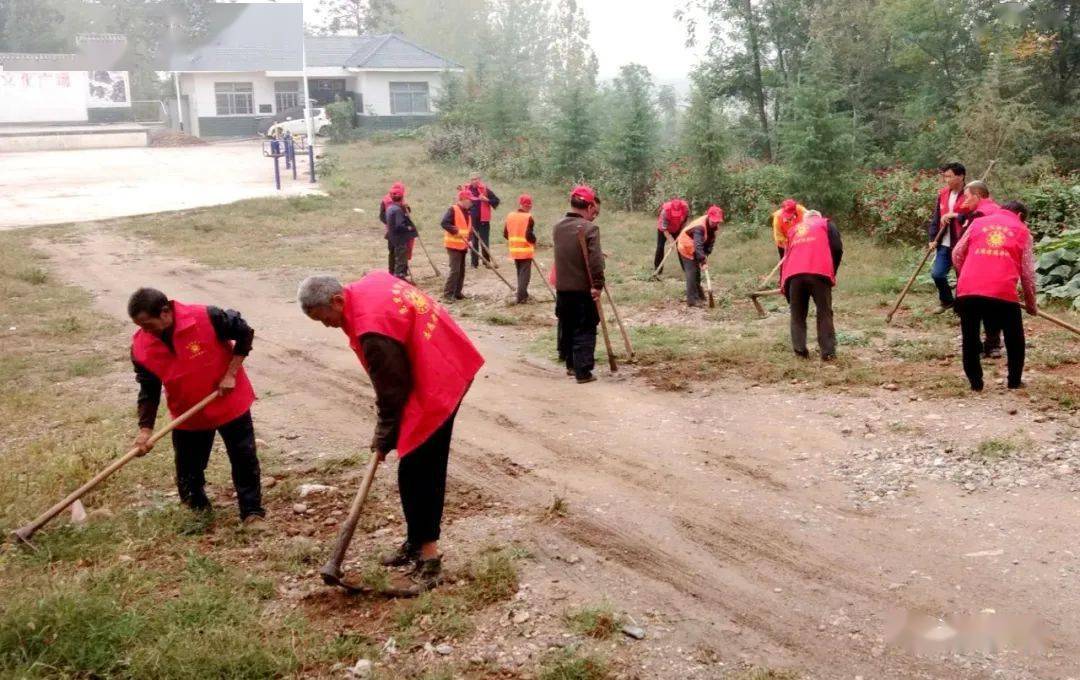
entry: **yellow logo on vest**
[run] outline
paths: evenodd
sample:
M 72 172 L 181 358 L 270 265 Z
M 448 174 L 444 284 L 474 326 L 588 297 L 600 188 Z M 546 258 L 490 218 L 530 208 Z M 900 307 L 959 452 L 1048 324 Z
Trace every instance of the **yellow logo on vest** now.
M 802 237 L 806 236 L 809 231 L 808 226 L 804 223 L 800 223 L 795 230 L 795 237 Z
M 988 235 L 987 240 L 988 245 L 995 247 L 999 247 L 1005 244 L 1006 238 L 1004 233 L 995 230 Z
M 423 335 L 425 339 L 430 340 L 438 322 L 438 305 L 418 289 L 404 282 L 397 282 L 392 289 L 394 303 L 398 306 L 399 314 L 409 314 L 410 306 L 416 314 L 421 316 L 430 314 L 430 318 L 424 325 Z
M 192 341 L 186 345 L 186 348 L 189 352 L 191 358 L 199 356 L 206 351 L 198 341 Z

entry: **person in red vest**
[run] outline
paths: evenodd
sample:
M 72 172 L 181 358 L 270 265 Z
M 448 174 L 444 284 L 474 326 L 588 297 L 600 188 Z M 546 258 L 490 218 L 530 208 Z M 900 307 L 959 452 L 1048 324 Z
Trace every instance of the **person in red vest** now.
M 456 203 L 450 206 L 441 221 L 441 226 L 444 231 L 444 246 L 447 250 L 449 262 L 449 273 L 443 289 L 443 301 L 450 302 L 465 299 L 463 292 L 466 256 L 472 232 L 472 219 L 470 213 L 472 205 L 472 194 L 467 190 L 463 189 L 458 192 Z
M 940 167 L 942 180 L 945 184 L 939 191 L 931 219 L 927 227 L 930 246 L 936 248 L 935 258 L 931 268 L 931 277 L 938 290 L 940 306 L 936 313 L 942 313 L 952 307 L 954 302 L 954 295 L 948 279 L 949 270 L 952 265 L 951 252 L 963 232 L 964 221 L 969 211 L 964 194 L 966 169 L 961 163 L 949 163 Z M 936 239 L 941 232 L 940 240 Z
M 974 219 L 952 251 L 953 263 L 958 272 L 956 307 L 961 319 L 963 368 L 973 391 L 981 391 L 984 386 L 980 355 L 982 348 L 979 336 L 980 325 L 985 323 L 988 329 L 995 328 L 1003 331 L 1007 362 L 1007 388 L 1014 389 L 1021 388 L 1025 354 L 1025 342 L 1017 283 L 1021 285 L 1024 295 L 1023 305 L 1030 315 L 1037 314 L 1035 279 L 1035 265 L 1032 237 L 1025 223 L 1027 209 L 1021 202 L 1010 202 L 987 215 Z
M 402 181 L 395 181 L 380 202 L 379 218 L 384 227 L 384 237 L 388 242 L 388 271 L 393 274 L 395 270 L 395 254 L 394 247 L 390 241 L 390 227 L 388 223 L 387 212 L 389 208 L 395 201 L 395 196 L 399 197 L 397 201 L 405 211 L 406 216 L 411 215 L 411 209 L 405 201 L 406 188 Z M 409 253 L 411 260 L 411 247 Z
M 962 235 L 974 220 L 997 212 L 1002 208 L 993 200 L 988 186 L 984 181 L 976 180 L 967 184 L 964 188 L 957 219 L 962 223 L 958 232 Z M 995 326 L 996 318 L 992 315 L 984 318 L 984 326 L 983 357 L 997 359 L 1002 357 L 1002 333 L 1000 328 Z
M 392 268 L 390 273 L 399 278 L 408 280 L 410 274 L 409 267 L 414 241 L 417 237 L 417 231 L 408 210 L 408 206 L 404 204 L 404 192 L 403 188 L 399 191 L 393 188 L 390 194 L 391 202 L 386 211 L 387 238 L 392 254 Z
M 706 214 L 689 223 L 680 233 L 676 240 L 676 244 L 686 279 L 687 306 L 703 307 L 704 293 L 701 286 L 701 271 L 707 264 L 707 260 L 713 249 L 718 232 L 724 219 L 722 210 L 714 205 L 708 208 Z
M 385 566 L 415 565 L 412 576 L 417 586 L 425 590 L 438 585 L 443 560 L 438 548 L 445 495 L 448 459 L 455 418 L 460 405 L 484 359 L 448 312 L 416 287 L 382 272 L 372 272 L 346 287 L 330 276 L 312 276 L 299 285 L 298 300 L 305 314 L 325 326 L 342 329 L 358 359 L 370 377 L 375 391 L 377 422 L 370 449 L 382 461 L 392 449 L 398 452 L 398 487 L 407 528 L 407 537 L 395 552 L 382 558 Z
M 517 277 L 517 290 L 516 301 L 520 304 L 529 301 L 528 288 L 530 282 L 535 246 L 537 241 L 534 230 L 535 224 L 531 211 L 533 202 L 531 196 L 524 194 L 519 197 L 518 203 L 519 209 L 507 215 L 503 235 L 507 239 L 510 257 L 515 261 Z
M 773 238 L 780 258 L 784 257 L 785 250 L 787 243 L 787 235 L 791 228 L 802 221 L 806 212 L 806 208 L 793 199 L 789 198 L 783 201 L 780 208 L 773 212 L 771 219 Z
M 654 271 L 658 269 L 663 261 L 667 244 L 670 240 L 674 240 L 678 235 L 687 221 L 689 214 L 689 206 L 685 200 L 677 197 L 673 197 L 662 205 L 658 215 L 657 228 L 657 241 L 653 267 Z M 658 273 L 662 273 L 661 269 Z
M 822 360 L 833 360 L 836 354 L 836 340 L 831 303 L 832 289 L 836 283 L 836 275 L 843 256 L 843 247 L 840 233 L 832 222 L 816 211 L 806 211 L 803 220 L 788 231 L 786 249 L 781 271 L 781 289 L 790 303 L 790 331 L 794 353 L 798 356 L 808 358 L 806 321 L 811 297 L 816 307 L 818 343 Z
M 229 459 L 241 518 L 245 525 L 258 528 L 266 514 L 261 503 L 260 469 L 250 408 L 256 397 L 242 364 L 251 350 L 254 332 L 237 311 L 208 306 L 183 304 L 152 288 L 139 288 L 128 300 L 128 315 L 139 328 L 132 337 L 131 356 L 140 390 L 137 402 L 139 431 L 134 443 L 142 456 L 152 448 L 149 442 L 155 422 L 163 386 L 169 412 L 174 419 L 216 390 L 220 396 L 171 432 L 175 456 L 176 481 L 181 502 L 194 510 L 211 510 L 211 503 L 205 492 L 205 474 L 216 431 L 221 435 Z
M 490 260 L 490 224 L 492 210 L 497 209 L 500 203 L 498 196 L 482 182 L 479 175 L 472 175 L 469 184 L 463 187 L 469 191 L 472 199 L 471 215 L 473 227 L 472 235 L 470 241 L 476 251 L 471 254 L 471 264 L 473 268 L 477 268 L 479 264 L 478 253 L 483 253 L 485 260 Z

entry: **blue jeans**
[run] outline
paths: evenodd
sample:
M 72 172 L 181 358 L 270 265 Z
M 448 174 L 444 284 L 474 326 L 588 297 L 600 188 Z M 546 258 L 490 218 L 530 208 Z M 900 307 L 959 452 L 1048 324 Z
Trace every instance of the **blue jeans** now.
M 951 250 L 951 246 L 937 245 L 936 255 L 931 270 L 931 277 L 937 287 L 939 296 L 939 300 L 943 306 L 947 306 L 952 305 L 954 301 L 953 292 L 948 279 L 948 273 L 952 267 Z

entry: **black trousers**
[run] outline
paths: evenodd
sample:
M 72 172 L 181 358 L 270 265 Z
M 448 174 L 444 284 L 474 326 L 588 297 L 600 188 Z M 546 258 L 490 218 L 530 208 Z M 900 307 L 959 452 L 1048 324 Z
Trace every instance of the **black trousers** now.
M 515 260 L 515 264 L 517 276 L 517 291 L 516 302 L 523 303 L 529 299 L 528 289 L 531 278 L 532 266 L 533 261 L 529 259 Z
M 255 436 L 251 414 L 250 410 L 239 417 L 217 428 L 224 443 L 231 467 L 232 478 L 237 497 L 241 518 L 251 515 L 266 515 L 261 503 L 260 467 L 256 452 Z M 177 486 L 181 502 L 194 509 L 208 509 L 211 504 L 205 493 L 205 474 L 214 440 L 215 430 L 177 430 L 172 431 L 172 440 L 174 448 Z
M 599 318 L 595 303 L 589 292 L 569 291 L 556 291 L 556 312 L 559 324 L 558 335 L 559 355 L 565 362 L 566 367 L 573 370 L 576 378 L 584 378 L 590 375 L 595 365 L 595 348 Z
M 814 274 L 799 274 L 788 279 L 786 292 L 788 296 L 790 313 L 790 331 L 793 351 L 800 356 L 808 355 L 807 342 L 807 320 L 810 299 L 813 299 L 816 310 L 818 345 L 823 359 L 836 355 L 836 340 L 831 302 L 831 285 L 828 279 Z
M 961 321 L 963 367 L 972 389 L 983 389 L 983 373 L 981 362 L 983 347 L 979 334 L 980 324 L 985 324 L 988 336 L 994 328 L 1003 334 L 1007 361 L 1007 383 L 1009 387 L 1020 387 L 1025 359 L 1025 339 L 1022 321 L 1022 312 L 1019 304 L 999 299 L 973 296 L 965 296 L 956 300 L 956 309 Z
M 405 280 L 409 275 L 409 262 L 408 258 L 410 242 L 406 241 L 398 244 L 391 245 L 391 268 L 390 272 L 396 277 Z
M 477 268 L 479 264 L 479 258 L 477 253 L 483 253 L 485 261 L 490 261 L 490 255 L 488 247 L 490 242 L 490 222 L 476 222 L 470 234 L 470 242 L 475 250 L 470 254 L 472 267 Z M 483 243 L 483 247 L 480 246 L 480 239 Z
M 668 243 L 667 232 L 657 230 L 657 242 L 654 257 L 654 262 L 653 267 L 654 271 L 659 267 L 664 258 L 665 251 Z
M 387 238 L 388 254 L 388 272 L 394 275 L 395 262 L 395 258 L 394 245 Z
M 425 543 L 436 541 L 440 538 L 445 496 L 448 460 L 454 422 L 456 417 L 456 409 L 443 425 L 416 449 L 400 460 L 398 467 L 399 492 L 407 527 L 407 540 L 413 546 L 418 547 Z
M 461 298 L 463 294 L 463 288 L 465 273 L 466 251 L 447 248 L 449 269 L 449 273 L 444 286 L 443 295 L 444 299 L 450 301 Z
M 680 254 L 679 256 L 685 276 L 687 304 L 692 305 L 702 304 L 704 298 L 704 291 L 701 285 L 701 269 L 697 262 L 693 259 L 687 259 Z

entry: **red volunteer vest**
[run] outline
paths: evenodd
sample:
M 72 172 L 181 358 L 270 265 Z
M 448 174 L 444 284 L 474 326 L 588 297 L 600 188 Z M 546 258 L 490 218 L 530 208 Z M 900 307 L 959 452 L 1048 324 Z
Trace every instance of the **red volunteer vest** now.
M 363 334 L 376 333 L 395 339 L 405 346 L 411 364 L 412 390 L 402 412 L 397 447 L 400 458 L 413 451 L 443 425 L 460 403 L 484 360 L 463 331 L 442 307 L 417 288 L 385 272 L 373 272 L 344 288 L 345 305 L 343 330 L 348 336 L 350 345 L 364 367 L 368 368 L 359 339 Z
M 813 274 L 827 277 L 834 286 L 836 282 L 831 251 L 829 246 L 827 220 L 823 217 L 813 217 L 798 224 L 788 231 L 788 241 L 782 268 L 781 289 L 786 290 L 787 279 L 799 274 Z
M 175 419 L 216 389 L 233 356 L 231 343 L 218 340 L 205 306 L 182 304 L 173 300 L 174 323 L 172 340 L 175 353 L 171 351 L 161 339 L 141 329 L 135 332 L 132 339 L 132 358 L 162 381 L 170 414 Z M 242 366 L 236 377 L 236 387 L 229 394 L 212 401 L 198 413 L 176 428 L 182 430 L 213 430 L 248 412 L 256 396 Z
M 480 203 L 479 211 L 480 217 L 480 221 L 485 222 L 490 222 L 491 214 L 491 206 L 487 200 L 480 201 L 480 198 L 487 198 L 487 187 L 481 182 L 475 187 L 470 185 L 469 189 L 476 198 L 474 199 Z
M 968 227 L 967 255 L 957 281 L 957 297 L 974 296 L 989 297 L 1019 303 L 1017 284 L 1020 278 L 1023 254 L 1031 238 L 1029 230 L 1015 214 L 1005 209 L 976 219 Z
M 682 228 L 689 214 L 689 207 L 684 201 L 678 200 L 672 200 L 663 204 L 661 211 L 661 216 L 658 220 L 658 230 L 663 232 L 662 221 L 662 217 L 666 214 L 668 222 L 667 227 L 668 233 L 674 236 L 677 235 Z

